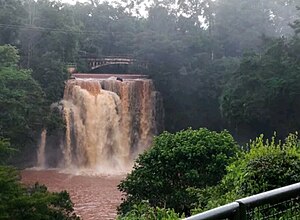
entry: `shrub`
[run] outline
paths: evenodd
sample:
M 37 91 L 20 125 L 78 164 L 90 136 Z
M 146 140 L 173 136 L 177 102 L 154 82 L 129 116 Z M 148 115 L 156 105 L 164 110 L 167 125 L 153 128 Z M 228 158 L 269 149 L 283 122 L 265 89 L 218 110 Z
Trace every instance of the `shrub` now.
M 50 219 L 64 220 L 68 219 L 80 220 L 74 213 L 73 204 L 70 199 L 69 195 L 66 191 L 58 192 L 53 193 L 46 190 L 48 189 L 43 185 L 36 184 L 31 187 L 24 187 L 20 182 L 20 177 L 19 172 L 15 169 L 11 167 L 0 166 L 0 188 L 1 186 L 0 195 L 0 219 L 13 219 L 17 220 L 28 219 Z
M 224 184 L 229 185 L 233 184 L 234 189 L 238 195 L 245 196 L 254 194 L 295 183 L 300 181 L 300 153 L 299 142 L 297 134 L 290 134 L 283 143 L 280 141 L 276 142 L 276 138 L 274 135 L 271 140 L 264 140 L 263 135 L 250 142 L 249 147 L 250 151 L 245 153 L 242 158 L 231 164 L 228 168 L 228 173 L 224 179 Z
M 228 172 L 218 186 L 210 188 L 205 191 L 198 194 L 198 212 L 216 207 L 233 201 L 237 199 L 256 194 L 295 183 L 300 181 L 300 151 L 298 135 L 297 134 L 291 134 L 286 138 L 284 142 L 278 141 L 277 143 L 275 135 L 269 141 L 268 139 L 264 140 L 263 135 L 250 142 L 248 146 L 249 151 L 245 151 L 240 158 L 227 167 Z M 205 194 L 208 195 L 207 204 L 201 203 L 201 199 Z
M 144 201 L 143 203 L 133 205 L 132 210 L 125 214 L 126 215 L 120 216 L 116 219 L 119 220 L 177 220 L 185 217 L 183 216 L 185 215 L 179 216 L 175 211 L 170 209 L 158 208 L 159 207 L 154 208 L 148 205 L 150 204 Z
M 232 137 L 227 131 L 215 132 L 204 129 L 194 130 L 188 129 L 173 134 L 165 132 L 155 138 L 152 148 L 137 158 L 133 171 L 119 184 L 119 190 L 125 193 L 125 199 L 119 208 L 119 212 L 124 214 L 130 210 L 134 204 L 138 204 L 144 200 L 149 201 L 150 206 L 155 207 L 172 208 L 178 213 L 184 213 L 188 214 L 193 207 L 197 197 L 193 196 L 189 192 L 188 188 L 204 188 L 207 186 L 216 185 L 222 178 L 225 173 L 225 168 L 233 159 L 238 151 L 238 147 Z

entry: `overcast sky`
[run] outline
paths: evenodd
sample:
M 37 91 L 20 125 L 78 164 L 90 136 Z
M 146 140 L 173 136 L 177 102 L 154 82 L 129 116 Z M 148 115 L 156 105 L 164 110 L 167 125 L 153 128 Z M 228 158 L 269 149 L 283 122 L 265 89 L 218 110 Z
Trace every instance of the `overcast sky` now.
M 90 0 L 60 0 L 64 3 L 75 4 L 77 2 L 82 2 L 80 3 L 86 2 L 90 2 Z M 113 2 L 113 1 L 107 0 L 105 1 L 109 2 Z M 100 0 L 100 2 L 104 2 L 105 0 Z M 118 0 L 113 0 L 115 1 L 114 2 L 118 2 Z
M 79 2 L 86 2 L 89 0 L 62 0 L 62 2 L 67 3 L 74 4 L 78 1 Z
M 147 15 L 146 9 L 146 5 L 148 6 L 150 5 L 152 1 L 150 0 L 148 0 L 147 4 L 145 5 L 141 5 L 138 7 L 140 15 L 144 16 L 145 18 Z M 91 2 L 91 0 L 61 0 L 63 3 L 76 4 L 76 2 L 80 2 L 82 3 L 87 2 Z M 100 0 L 100 2 L 105 2 L 103 1 L 111 2 L 109 1 L 111 0 Z M 111 1 L 112 2 L 118 2 L 118 0 L 113 0 L 115 1 Z M 133 14 L 135 14 L 134 12 Z

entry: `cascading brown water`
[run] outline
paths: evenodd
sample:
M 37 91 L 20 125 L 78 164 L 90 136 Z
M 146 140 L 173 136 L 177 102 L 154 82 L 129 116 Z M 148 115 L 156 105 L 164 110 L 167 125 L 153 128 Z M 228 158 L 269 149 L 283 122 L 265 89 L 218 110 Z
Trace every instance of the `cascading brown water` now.
M 123 80 L 123 82 L 113 79 L 80 79 L 67 81 L 65 89 L 64 98 L 61 103 L 62 107 L 62 113 L 65 123 L 65 132 L 61 146 L 61 161 L 59 166 L 72 171 L 87 170 L 99 173 L 104 173 L 125 172 L 129 170 L 132 164 L 133 159 L 140 153 L 150 146 L 153 136 L 159 132 L 162 118 L 161 101 L 160 97 L 154 89 L 152 81 L 148 79 Z
M 45 152 L 46 142 L 47 130 L 45 129 L 43 129 L 41 133 L 40 141 L 38 150 L 37 155 L 37 166 L 41 168 L 45 168 L 46 167 L 46 163 Z

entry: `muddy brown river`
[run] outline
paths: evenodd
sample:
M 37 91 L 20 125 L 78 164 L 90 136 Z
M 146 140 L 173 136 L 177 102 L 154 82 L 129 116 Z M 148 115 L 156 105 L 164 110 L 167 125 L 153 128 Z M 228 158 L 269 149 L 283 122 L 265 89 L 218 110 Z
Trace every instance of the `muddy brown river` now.
M 87 176 L 73 175 L 61 173 L 55 170 L 43 170 L 39 171 L 35 170 L 24 170 L 22 173 L 22 182 L 25 184 L 33 184 L 36 182 L 46 185 L 50 191 L 58 191 L 67 190 L 69 193 L 74 204 L 75 212 L 84 220 L 106 220 L 115 219 L 117 215 L 116 207 L 121 203 L 121 193 L 118 191 L 117 186 L 122 178 L 126 175 L 112 176 Z

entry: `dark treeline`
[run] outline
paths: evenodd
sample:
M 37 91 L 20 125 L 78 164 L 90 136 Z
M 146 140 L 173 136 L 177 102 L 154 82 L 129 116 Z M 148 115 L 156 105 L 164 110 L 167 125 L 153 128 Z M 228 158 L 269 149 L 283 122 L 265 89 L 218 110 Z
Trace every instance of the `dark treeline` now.
M 165 110 L 165 126 L 168 131 L 176 131 L 189 127 L 197 128 L 204 127 L 215 130 L 229 129 L 240 142 L 263 132 L 268 136 L 277 130 L 279 138 L 299 129 L 300 121 L 297 116 L 300 89 L 299 64 L 300 41 L 297 35 L 299 25 L 297 9 L 298 0 L 210 0 L 194 1 L 190 0 L 178 1 L 173 0 L 153 1 L 149 6 L 148 1 L 129 0 L 112 4 L 93 0 L 88 3 L 78 3 L 74 5 L 64 4 L 58 1 L 42 0 L 0 0 L 0 45 L 11 44 L 19 50 L 20 58 L 20 68 L 31 70 L 31 76 L 43 92 L 36 97 L 36 106 L 27 106 L 28 112 L 12 103 L 10 107 L 16 109 L 14 113 L 20 117 L 13 116 L 11 111 L 6 111 L 5 93 L 1 93 L 0 110 L 1 120 L 0 135 L 10 139 L 14 145 L 21 145 L 36 138 L 43 127 L 54 128 L 59 124 L 59 119 L 50 113 L 50 104 L 62 99 L 64 83 L 68 76 L 65 70 L 66 63 L 77 63 L 79 71 L 87 71 L 86 64 L 81 57 L 112 55 L 131 55 L 148 63 L 148 69 L 133 66 L 129 71 L 148 74 L 153 78 L 158 89 L 163 95 Z M 15 122 L 8 121 L 8 117 L 13 117 Z M 20 126 L 27 128 L 21 132 Z

